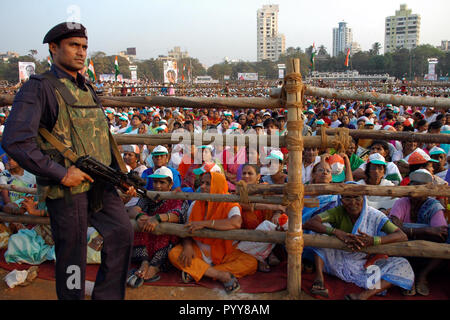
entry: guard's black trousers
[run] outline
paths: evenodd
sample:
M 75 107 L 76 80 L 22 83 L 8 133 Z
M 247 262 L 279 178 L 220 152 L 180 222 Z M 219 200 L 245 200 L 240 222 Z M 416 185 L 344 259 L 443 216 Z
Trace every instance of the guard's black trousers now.
M 95 214 L 88 211 L 88 198 L 87 193 L 72 195 L 73 205 L 68 207 L 64 199 L 47 200 L 47 206 L 50 217 L 52 234 L 55 243 L 56 263 L 55 275 L 57 295 L 59 299 L 85 299 L 85 274 L 87 254 L 87 228 L 89 223 L 103 236 L 103 247 L 101 253 L 101 264 L 97 274 L 92 299 L 124 299 L 125 295 L 127 273 L 133 244 L 133 232 L 131 224 L 123 203 L 114 188 L 109 185 L 104 189 L 103 200 L 103 209 Z

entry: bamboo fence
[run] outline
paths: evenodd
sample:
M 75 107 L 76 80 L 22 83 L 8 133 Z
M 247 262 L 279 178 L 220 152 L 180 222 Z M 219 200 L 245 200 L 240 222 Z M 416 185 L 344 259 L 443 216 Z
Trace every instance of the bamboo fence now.
M 320 137 L 303 137 L 301 133 L 303 126 L 302 116 L 304 95 L 310 95 L 340 99 L 348 99 L 417 106 L 434 107 L 450 109 L 450 99 L 414 97 L 362 92 L 351 90 L 336 90 L 311 87 L 303 84 L 300 72 L 300 64 L 298 59 L 292 59 L 287 66 L 287 74 L 285 79 L 286 101 L 276 98 L 198 98 L 176 97 L 101 97 L 104 105 L 115 106 L 119 104 L 130 106 L 151 106 L 206 108 L 270 109 L 284 107 L 288 110 L 287 122 L 288 135 L 280 139 L 280 146 L 287 146 L 289 153 L 289 162 L 288 183 L 284 185 L 258 186 L 248 186 L 247 195 L 224 195 L 193 193 L 148 191 L 147 195 L 153 199 L 161 199 L 200 200 L 218 202 L 241 202 L 244 197 L 251 203 L 273 203 L 286 205 L 288 217 L 288 232 L 264 232 L 253 230 L 237 230 L 227 231 L 201 230 L 189 235 L 182 225 L 161 224 L 155 229 L 155 234 L 174 234 L 182 237 L 195 236 L 239 240 L 279 243 L 284 243 L 288 252 L 288 292 L 292 298 L 299 299 L 301 291 L 301 256 L 304 246 L 313 246 L 346 250 L 345 245 L 338 238 L 321 235 L 303 235 L 301 213 L 304 206 L 313 206 L 318 203 L 311 199 L 306 199 L 304 195 L 337 194 L 360 194 L 397 197 L 422 195 L 433 196 L 450 196 L 450 186 L 387 187 L 352 185 L 315 185 L 303 186 L 301 179 L 303 147 L 342 147 L 347 144 L 350 136 L 374 139 L 449 143 L 449 135 L 423 135 L 408 133 L 378 132 L 371 130 L 328 130 Z M 450 245 L 433 243 L 426 241 L 410 241 L 367 248 L 363 252 L 403 256 L 414 256 L 450 259 Z M 132 135 L 122 136 L 114 136 L 119 144 L 147 144 L 180 143 L 191 144 L 196 138 L 205 143 L 218 141 L 222 145 L 230 145 L 224 141 L 230 136 L 221 135 L 196 137 L 196 135 L 180 136 L 157 135 L 151 136 Z M 0 220 L 48 224 L 50 219 L 42 217 L 11 215 L 0 213 Z M 233 137 L 231 143 L 239 145 L 249 145 L 250 141 L 261 143 L 263 138 L 244 134 L 244 139 L 240 137 Z M 0 95 L 0 105 L 12 105 L 13 96 Z M 35 193 L 35 190 L 27 189 L 27 193 Z

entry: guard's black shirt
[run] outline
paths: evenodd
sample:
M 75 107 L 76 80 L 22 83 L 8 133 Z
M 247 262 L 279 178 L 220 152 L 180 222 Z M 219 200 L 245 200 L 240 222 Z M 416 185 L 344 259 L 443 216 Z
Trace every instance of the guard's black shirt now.
M 58 116 L 59 108 L 54 89 L 47 80 L 30 79 L 22 87 L 15 97 L 10 114 L 6 122 L 2 138 L 2 146 L 6 153 L 16 160 L 21 167 L 35 175 L 50 178 L 56 182 L 60 182 L 67 172 L 67 169 L 49 158 L 49 156 L 43 154 L 37 144 L 36 139 L 39 127 L 43 127 L 51 132 L 57 120 Z M 85 85 L 85 78 L 78 73 L 76 79 L 60 68 L 53 64 L 50 71 L 58 78 L 65 78 L 69 79 L 77 85 L 82 90 L 89 90 Z

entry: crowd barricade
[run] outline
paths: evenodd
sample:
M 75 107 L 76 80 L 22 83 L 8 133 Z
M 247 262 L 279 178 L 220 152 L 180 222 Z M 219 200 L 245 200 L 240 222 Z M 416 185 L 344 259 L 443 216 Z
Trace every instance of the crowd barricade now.
M 349 145 L 350 137 L 407 141 L 450 143 L 450 135 L 442 134 L 418 134 L 407 132 L 391 132 L 387 131 L 334 129 L 322 130 L 321 135 L 313 137 L 302 135 L 303 123 L 302 112 L 304 95 L 319 97 L 388 103 L 407 106 L 434 107 L 445 110 L 450 109 L 450 98 L 440 98 L 403 96 L 351 90 L 338 90 L 308 86 L 303 84 L 300 72 L 300 61 L 292 58 L 288 66 L 283 88 L 272 92 L 270 98 L 204 98 L 153 96 L 111 97 L 101 96 L 102 104 L 110 107 L 129 106 L 148 106 L 206 108 L 259 109 L 287 108 L 287 135 L 280 139 L 279 146 L 287 147 L 289 154 L 288 182 L 284 185 L 250 186 L 244 190 L 238 187 L 238 194 L 221 195 L 217 194 L 148 191 L 147 196 L 154 199 L 202 200 L 216 202 L 241 202 L 282 204 L 287 207 L 286 212 L 289 218 L 287 232 L 271 231 L 245 230 L 220 231 L 204 229 L 189 234 L 182 225 L 162 223 L 155 230 L 155 234 L 171 234 L 183 237 L 195 236 L 235 240 L 280 243 L 284 243 L 288 253 L 287 288 L 291 298 L 299 299 L 301 291 L 301 257 L 304 246 L 310 246 L 348 250 L 342 242 L 334 237 L 304 234 L 302 228 L 302 207 L 316 205 L 315 199 L 305 199 L 304 195 L 337 194 L 352 194 L 401 197 L 418 195 L 437 196 L 450 196 L 450 186 L 433 186 L 387 187 L 338 184 L 324 185 L 303 185 L 301 180 L 302 152 L 304 147 L 317 146 L 324 148 L 332 147 L 344 149 Z M 382 253 L 394 256 L 408 256 L 450 259 L 450 245 L 423 241 L 409 241 L 401 243 L 389 244 L 366 248 L 362 251 L 369 253 Z M 198 134 L 159 134 L 157 135 L 114 135 L 117 144 L 148 144 L 183 143 L 195 140 L 207 144 L 219 139 L 228 145 L 229 140 L 224 139 L 225 135 L 213 134 L 194 137 Z M 11 215 L 0 213 L 0 221 L 49 224 L 49 218 L 18 215 Z M 231 143 L 239 145 L 246 145 L 255 140 L 261 143 L 261 136 L 244 135 L 244 139 L 236 137 Z M 0 105 L 12 105 L 13 96 L 0 95 Z M 12 186 L 0 185 L 0 188 L 12 188 Z M 27 194 L 37 191 L 26 189 Z M 17 192 L 21 188 L 14 187 Z

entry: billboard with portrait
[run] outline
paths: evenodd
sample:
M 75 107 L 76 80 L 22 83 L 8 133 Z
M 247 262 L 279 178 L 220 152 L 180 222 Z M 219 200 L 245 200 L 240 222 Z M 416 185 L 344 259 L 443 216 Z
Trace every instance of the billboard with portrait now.
M 27 81 L 31 75 L 35 74 L 35 63 L 33 62 L 20 62 L 18 63 L 19 71 L 19 81 Z
M 177 62 L 175 61 L 165 61 L 163 66 L 164 74 L 164 83 L 171 84 L 169 83 L 173 84 L 177 82 L 178 71 L 177 68 Z

